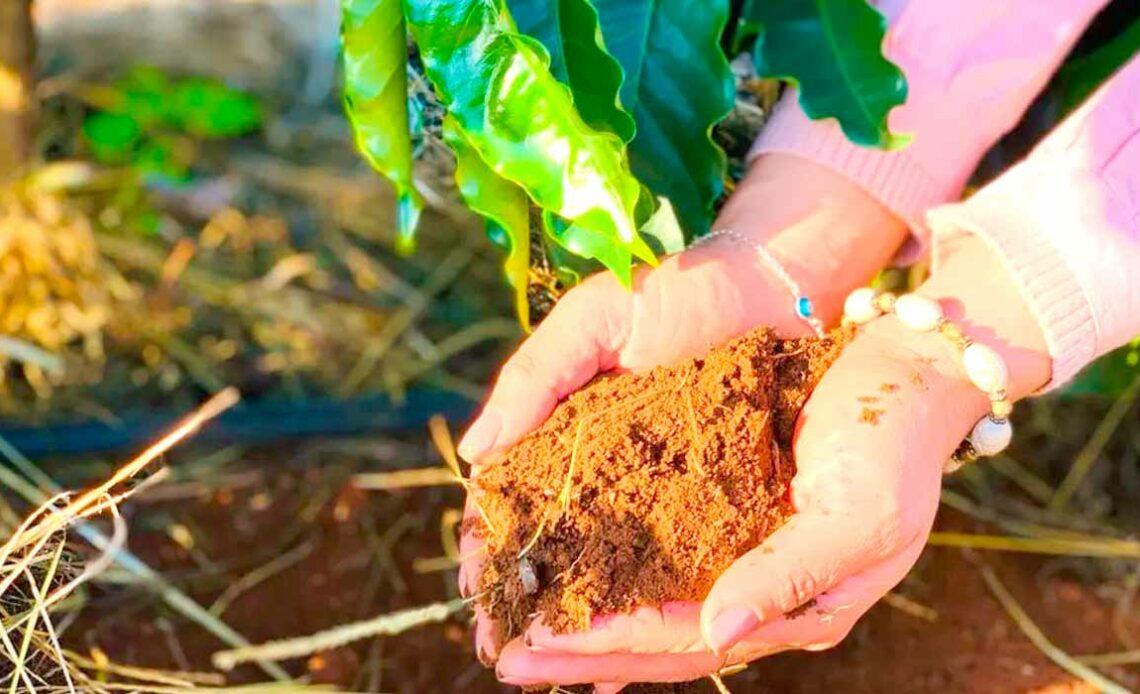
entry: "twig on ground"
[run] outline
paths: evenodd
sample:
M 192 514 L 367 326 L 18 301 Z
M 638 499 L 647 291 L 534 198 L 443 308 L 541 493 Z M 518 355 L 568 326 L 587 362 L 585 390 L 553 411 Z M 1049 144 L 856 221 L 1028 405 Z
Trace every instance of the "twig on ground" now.
M 1033 621 L 997 576 L 991 567 L 978 559 L 967 555 L 978 567 L 987 585 L 995 597 L 1022 632 L 1039 650 L 1060 667 L 1106 694 L 1128 694 L 1129 690 L 1097 672 L 1054 645 Z
M 1007 454 L 1003 454 L 994 457 L 989 460 L 990 467 L 1010 480 L 1033 499 L 1042 504 L 1048 504 L 1056 491 L 1035 473 Z
M 379 491 L 390 491 L 402 489 L 426 487 L 460 485 L 464 484 L 463 479 L 456 479 L 454 472 L 447 468 L 430 467 L 375 473 L 360 473 L 353 476 L 352 480 L 354 486 L 362 490 Z
M 1129 559 L 1140 559 L 1140 542 L 1123 540 L 1108 539 L 1102 540 L 1093 538 L 1078 540 L 1055 538 L 1025 538 L 1008 536 L 944 532 L 932 532 L 928 541 L 930 545 L 948 547 L 962 547 L 976 549 L 1053 555 Z
M 718 673 L 709 674 L 709 678 L 718 692 L 718 694 L 731 694 L 730 690 L 729 690 Z
M 1100 654 L 1092 654 L 1075 656 L 1076 660 L 1091 667 L 1103 667 L 1129 665 L 1140 663 L 1140 649 Z
M 222 671 L 229 671 L 240 664 L 257 660 L 278 661 L 302 657 L 321 651 L 328 650 L 367 638 L 396 635 L 421 626 L 444 621 L 466 607 L 474 598 L 453 600 L 443 603 L 437 603 L 383 615 L 372 619 L 343 625 L 308 636 L 272 641 L 264 644 L 216 652 L 212 657 L 213 664 Z
M 1110 440 L 1132 408 L 1140 394 L 1140 374 L 1138 374 L 1122 395 L 1116 400 L 1077 455 L 1071 467 L 1050 501 L 1048 506 L 1052 510 L 1063 510 L 1100 456 Z
M 314 550 L 313 542 L 305 542 L 281 554 L 274 557 L 268 562 L 250 571 L 230 584 L 208 609 L 211 614 L 220 617 L 239 596 L 273 576 L 283 571 L 306 558 Z
M 1008 532 L 1029 537 L 1069 540 L 1079 542 L 1085 541 L 1096 542 L 1107 538 L 1085 532 L 1056 527 L 1009 518 L 989 505 L 979 505 L 964 496 L 950 489 L 944 489 L 941 493 L 941 502 L 947 506 L 978 520 L 993 524 Z M 1000 507 L 1004 511 L 1011 507 Z
M 113 539 L 94 526 L 81 520 L 94 508 L 102 508 L 101 497 L 93 497 L 94 506 L 70 521 L 77 533 L 94 547 L 112 557 L 115 563 L 133 577 L 136 582 L 153 590 L 172 609 L 203 628 L 227 644 L 237 646 L 249 644 L 242 636 L 212 615 Z M 32 504 L 52 503 L 49 494 L 59 494 L 59 485 L 0 437 L 0 454 L 7 458 L 27 479 L 6 466 L 0 465 L 0 482 Z M 171 433 L 127 465 L 137 471 L 204 422 L 204 414 L 216 414 L 228 404 L 232 404 L 233 393 L 227 392 L 223 395 L 216 396 L 209 408 L 196 413 L 186 419 Z M 258 663 L 270 677 L 288 683 L 292 678 L 275 663 Z M 0 639 L 13 657 L 16 653 L 4 630 L 0 630 Z M 37 531 L 42 543 L 53 536 Z M 111 485 L 104 484 L 92 491 L 111 489 Z M 116 474 L 112 480 L 119 481 L 125 479 L 122 474 Z M 49 518 L 58 516 L 60 510 L 55 510 Z M 173 432 L 182 432 L 181 436 L 174 436 Z M 76 508 L 74 500 L 68 507 Z M 82 497 L 90 498 L 91 491 Z
M 937 622 L 939 617 L 937 610 L 922 604 L 914 600 L 896 592 L 889 592 L 883 597 L 883 601 L 890 606 L 910 616 L 932 623 Z

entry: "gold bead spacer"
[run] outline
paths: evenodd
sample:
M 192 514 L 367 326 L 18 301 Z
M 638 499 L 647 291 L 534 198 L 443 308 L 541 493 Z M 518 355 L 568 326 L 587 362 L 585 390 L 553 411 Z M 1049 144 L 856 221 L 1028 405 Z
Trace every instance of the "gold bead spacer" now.
M 991 403 L 991 409 L 992 417 L 997 420 L 1006 420 L 1012 413 L 1014 404 L 1007 399 L 1002 400 L 996 400 Z

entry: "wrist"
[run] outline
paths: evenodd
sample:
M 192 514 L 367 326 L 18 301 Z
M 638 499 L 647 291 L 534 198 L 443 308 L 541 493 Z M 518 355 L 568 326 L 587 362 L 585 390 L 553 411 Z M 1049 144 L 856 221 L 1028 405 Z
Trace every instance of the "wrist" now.
M 1005 361 L 1010 373 L 1009 394 L 1016 400 L 1037 391 L 1050 380 L 1051 361 L 1047 342 L 1040 325 L 1015 281 L 992 248 L 981 238 L 971 235 L 947 242 L 938 271 L 923 285 L 919 292 L 941 301 L 948 318 L 957 323 L 968 337 L 995 350 Z
M 836 321 L 842 313 L 842 301 L 851 290 L 864 284 L 892 259 L 907 237 L 908 231 L 905 223 L 849 179 L 823 166 L 798 156 L 785 154 L 767 154 L 757 159 L 724 208 L 713 228 L 731 228 L 764 245 L 798 283 L 806 296 L 812 299 L 818 316 L 827 324 Z
M 1014 281 L 993 251 L 979 237 L 965 236 L 944 249 L 944 258 L 937 272 L 915 292 L 937 300 L 946 318 L 961 330 L 966 337 L 997 352 L 1009 371 L 1008 397 L 1015 400 L 1035 392 L 1049 380 L 1050 358 L 1043 333 Z M 961 350 L 944 337 L 934 333 L 917 333 L 906 327 L 894 315 L 867 324 L 865 332 L 868 338 L 863 348 L 886 350 L 917 364 L 923 373 L 925 386 L 932 391 L 932 397 L 955 402 L 964 421 L 973 421 L 990 410 L 988 396 L 970 383 L 963 366 Z

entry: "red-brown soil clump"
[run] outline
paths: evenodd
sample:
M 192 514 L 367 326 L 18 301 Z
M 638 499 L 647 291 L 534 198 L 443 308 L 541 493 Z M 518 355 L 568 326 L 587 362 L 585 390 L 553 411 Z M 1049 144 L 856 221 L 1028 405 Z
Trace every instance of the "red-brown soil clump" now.
M 480 523 L 489 550 L 481 582 L 482 602 L 496 622 L 501 639 L 517 636 L 537 613 L 557 631 L 586 629 L 592 616 L 670 601 L 703 599 L 720 573 L 782 524 L 791 511 L 787 490 L 795 469 L 790 446 L 796 419 L 803 403 L 850 335 L 838 332 L 827 338 L 777 339 L 769 329 L 759 328 L 700 358 L 640 374 L 602 375 L 562 402 L 544 424 L 497 461 L 482 469 L 477 479 L 479 504 L 491 529 Z

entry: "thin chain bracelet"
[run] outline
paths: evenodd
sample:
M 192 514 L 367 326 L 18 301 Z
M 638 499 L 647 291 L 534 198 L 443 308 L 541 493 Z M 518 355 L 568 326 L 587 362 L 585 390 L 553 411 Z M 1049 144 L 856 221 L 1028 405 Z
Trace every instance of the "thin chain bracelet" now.
M 987 395 L 990 401 L 990 413 L 978 421 L 967 438 L 944 467 L 944 473 L 950 474 L 977 457 L 997 455 L 1008 446 L 1012 438 L 1013 430 L 1009 419 L 1013 406 L 1008 394 L 1009 370 L 1002 357 L 988 346 L 973 342 L 958 326 L 946 319 L 938 302 L 930 298 L 914 294 L 898 296 L 888 292 L 879 294 L 869 287 L 854 290 L 846 299 L 844 307 L 844 322 L 857 325 L 865 324 L 886 313 L 894 313 L 901 323 L 917 332 L 937 332 L 950 341 L 960 352 L 963 368 L 970 382 Z
M 796 316 L 803 321 L 812 329 L 816 336 L 822 339 L 826 333 L 824 325 L 814 314 L 814 308 L 810 298 L 803 293 L 798 283 L 786 270 L 783 266 L 763 245 L 747 236 L 733 229 L 726 228 L 713 231 L 693 242 L 692 247 L 704 244 L 718 237 L 726 237 L 750 247 L 754 250 L 767 269 L 788 288 L 794 299 L 794 311 Z

